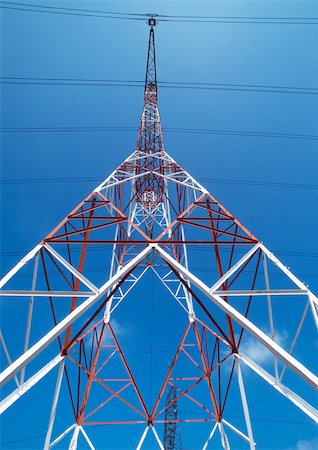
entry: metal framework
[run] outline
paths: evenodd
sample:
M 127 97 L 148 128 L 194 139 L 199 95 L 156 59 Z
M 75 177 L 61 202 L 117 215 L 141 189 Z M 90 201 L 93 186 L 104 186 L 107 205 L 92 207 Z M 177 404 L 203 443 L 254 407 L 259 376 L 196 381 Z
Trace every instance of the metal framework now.
M 164 429 L 164 446 L 165 450 L 182 450 L 182 446 L 181 437 L 180 433 L 178 429 L 178 404 L 176 398 L 177 398 L 176 387 L 172 384 L 166 398 L 165 424 Z
M 0 378 L 3 394 L 0 409 L 1 413 L 13 405 L 52 371 L 56 371 L 57 376 L 44 446 L 46 450 L 68 439 L 69 449 L 76 449 L 81 439 L 94 450 L 93 425 L 106 426 L 137 427 L 138 440 L 131 434 L 131 448 L 141 449 L 150 437 L 155 447 L 165 450 L 162 432 L 167 422 L 167 410 L 178 402 L 179 416 L 174 422 L 182 427 L 184 445 L 192 445 L 187 431 L 202 428 L 206 433 L 200 448 L 206 450 L 218 433 L 220 446 L 230 449 L 230 439 L 240 438 L 247 448 L 256 449 L 242 370 L 245 365 L 313 420 L 318 422 L 318 412 L 312 403 L 318 382 L 309 348 L 318 327 L 318 298 L 200 184 L 165 151 L 159 115 L 154 34 L 155 19 L 151 19 L 143 107 L 136 150 L 121 164 L 1 280 L 3 328 L 0 338 L 4 365 Z M 152 320 L 160 323 L 161 336 L 168 334 L 168 323 L 173 324 L 167 341 L 176 347 L 169 357 L 159 363 L 157 373 L 159 381 L 149 378 L 143 360 L 135 365 L 120 331 L 121 316 L 127 307 L 131 319 L 147 337 L 146 327 L 138 297 L 142 297 L 137 285 L 142 286 L 149 305 L 149 282 L 156 283 L 162 315 L 153 311 Z M 229 420 L 227 409 L 233 390 L 240 396 L 245 429 Z M 54 423 L 67 390 L 70 401 L 70 421 L 59 436 L 54 430 Z M 170 402 L 164 402 L 172 385 L 175 395 Z M 260 362 L 255 356 L 255 347 L 265 356 Z M 136 345 L 140 352 L 144 344 L 143 338 Z M 14 316 L 15 332 L 10 328 Z M 155 365 L 153 352 L 150 362 Z

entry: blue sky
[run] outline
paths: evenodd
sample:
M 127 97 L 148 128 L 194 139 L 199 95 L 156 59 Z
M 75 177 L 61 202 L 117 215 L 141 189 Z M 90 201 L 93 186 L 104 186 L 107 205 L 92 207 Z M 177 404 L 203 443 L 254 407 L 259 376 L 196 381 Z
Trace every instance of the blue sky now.
M 318 102 L 317 91 L 318 68 L 316 61 L 317 25 L 159 22 L 156 29 L 157 67 L 159 81 L 315 88 L 310 94 L 249 91 L 188 89 L 160 87 L 159 104 L 163 128 L 225 130 L 303 135 L 317 135 Z M 208 134 L 186 134 L 169 132 L 164 134 L 166 151 L 196 177 L 245 225 L 274 252 L 314 291 L 318 292 L 317 180 L 317 140 L 310 139 Z M 38 242 L 91 190 L 135 149 L 136 131 L 79 131 L 73 132 L 2 132 L 1 178 L 2 216 L 1 232 L 2 275 Z M 3 39 L 2 77 L 30 77 L 75 79 L 144 80 L 148 32 L 146 22 L 51 14 L 2 9 Z M 142 107 L 143 87 L 129 87 L 2 84 L 2 128 L 57 127 L 137 127 Z M 318 17 L 318 6 L 313 2 L 205 2 L 161 1 L 135 2 L 57 1 L 54 6 L 96 9 L 122 12 L 214 16 Z M 317 428 L 302 414 L 287 404 L 275 420 L 262 394 L 277 398 L 268 390 L 257 388 L 250 374 L 252 402 L 256 408 L 254 426 L 260 449 L 311 450 L 317 447 Z M 14 422 L 32 402 L 31 396 L 6 415 L 3 420 L 3 448 L 40 448 L 43 437 L 27 441 L 22 439 L 41 435 L 41 424 L 46 424 L 50 397 L 35 411 L 38 423 L 34 430 L 22 425 L 20 431 L 14 431 Z M 46 387 L 37 391 L 53 390 L 54 376 L 49 376 Z M 291 414 L 288 420 L 284 419 L 286 411 Z

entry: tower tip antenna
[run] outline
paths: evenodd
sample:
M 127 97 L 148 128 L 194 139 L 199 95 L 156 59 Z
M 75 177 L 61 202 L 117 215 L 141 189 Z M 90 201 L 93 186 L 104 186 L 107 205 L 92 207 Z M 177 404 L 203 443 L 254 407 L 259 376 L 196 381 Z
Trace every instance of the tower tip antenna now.
M 156 18 L 154 17 L 157 17 L 157 14 L 151 14 L 151 15 L 149 14 L 148 25 L 152 28 L 156 26 L 157 22 Z

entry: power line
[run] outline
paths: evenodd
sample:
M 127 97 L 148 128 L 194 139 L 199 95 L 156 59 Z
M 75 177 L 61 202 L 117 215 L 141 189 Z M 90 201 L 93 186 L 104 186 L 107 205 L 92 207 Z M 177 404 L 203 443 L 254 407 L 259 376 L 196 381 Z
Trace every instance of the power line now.
M 300 425 L 304 425 L 308 426 L 308 422 L 304 421 L 300 421 L 283 419 L 277 419 L 270 417 L 253 417 L 253 420 L 258 421 L 285 424 Z M 7 441 L 2 442 L 2 445 L 10 446 L 10 445 L 33 440 L 43 439 L 45 436 L 45 434 L 39 434 L 41 435 L 36 435 L 18 438 L 13 440 Z M 228 415 L 228 419 L 243 419 L 243 416 L 238 416 Z M 188 411 L 181 410 L 180 413 L 188 413 Z M 165 351 L 172 351 L 169 349 L 167 350 L 158 350 L 158 352 Z M 90 428 L 96 427 L 98 425 L 90 425 Z M 203 414 L 196 411 L 195 414 L 199 415 Z M 145 349 L 143 352 L 147 353 L 150 351 Z M 62 431 L 58 431 L 57 434 L 63 433 Z M 130 352 L 128 350 L 126 353 Z
M 210 178 L 199 178 L 199 181 L 207 183 L 235 184 L 244 185 L 275 187 L 285 188 L 306 189 L 318 190 L 318 185 L 314 184 L 291 183 L 283 182 L 256 181 L 250 180 L 228 179 Z M 32 178 L 26 179 L 14 179 L 0 180 L 0 184 L 31 184 L 54 183 L 59 183 L 80 182 L 84 181 L 86 182 L 95 181 L 99 181 L 103 179 L 103 176 L 99 177 L 77 177 L 69 178 L 71 177 L 61 178 L 42 178 L 36 179 Z
M 111 14 L 122 16 L 140 16 L 148 18 L 149 17 L 177 18 L 183 18 L 187 19 L 191 18 L 200 19 L 247 19 L 256 20 L 260 19 L 265 20 L 317 20 L 318 18 L 314 17 L 292 17 L 254 16 L 209 16 L 187 15 L 176 15 L 135 13 L 120 12 L 100 10 L 92 10 L 76 8 L 54 6 L 50 5 L 33 4 L 17 2 L 0 1 L 0 2 L 5 4 L 22 6 L 37 7 L 48 9 L 73 11 L 86 12 L 96 13 Z
M 182 81 L 162 81 L 157 83 L 160 88 L 177 89 L 208 90 L 255 92 L 310 95 L 318 95 L 318 88 L 298 86 L 297 87 L 289 86 L 263 85 L 245 84 L 223 83 L 186 82 Z M 113 87 L 144 87 L 144 81 L 140 80 L 89 79 L 77 78 L 59 78 L 37 77 L 12 77 L 4 76 L 0 78 L 2 84 L 23 85 L 65 86 L 90 86 Z
M 96 268 L 86 269 L 85 273 L 101 273 L 99 272 L 108 273 L 109 271 L 109 267 L 99 267 L 101 268 Z M 206 272 L 212 274 L 212 273 L 216 273 L 217 275 L 217 269 L 214 270 L 210 268 L 204 267 L 191 267 L 189 268 L 193 271 Z M 308 273 L 298 273 L 297 276 L 302 278 L 305 279 L 309 278 L 316 279 L 318 278 L 318 274 Z M 33 273 L 34 272 L 26 272 L 22 273 L 15 274 L 15 278 L 25 278 L 32 277 Z M 272 276 L 277 277 L 282 275 L 281 273 L 273 272 L 269 271 L 268 273 L 272 278 Z M 250 270 L 246 270 L 245 268 L 244 273 L 254 274 L 255 272 L 256 271 Z M 49 271 L 46 273 L 49 275 L 55 275 L 58 273 Z
M 210 23 L 263 24 L 308 25 L 314 25 L 318 24 L 318 18 L 314 17 L 276 17 L 254 16 L 208 16 L 186 15 L 170 15 L 135 13 L 130 13 L 110 11 L 96 10 L 73 8 L 59 7 L 48 5 L 31 4 L 27 3 L 1 1 L 1 8 L 6 9 L 61 15 L 81 16 L 110 19 L 125 20 L 144 20 L 150 16 L 155 16 L 157 20 L 164 22 L 187 23 Z
M 36 8 L 30 7 L 26 4 L 19 3 L 5 2 L 0 2 L 7 5 L 13 4 L 17 5 L 21 5 L 23 7 L 13 6 L 5 6 L 0 4 L 0 8 L 7 10 L 20 11 L 43 13 L 56 15 L 77 16 L 97 18 L 111 19 L 126 20 L 144 21 L 146 19 L 141 16 L 131 17 L 117 16 L 116 13 L 110 15 L 106 13 L 102 14 L 90 13 L 87 9 L 88 13 L 80 12 L 67 12 L 62 10 L 62 8 L 58 8 L 55 12 L 50 10 L 42 8 L 53 8 L 55 7 L 45 7 L 40 5 L 36 5 Z M 41 8 L 43 9 L 35 9 L 37 8 Z
M 318 252 L 291 251 L 278 251 L 274 251 L 275 255 L 280 255 L 296 257 L 301 257 L 318 258 Z M 5 257 L 8 256 L 16 256 L 23 255 L 27 254 L 30 250 L 15 251 L 1 252 L 0 251 L 0 255 Z M 106 253 L 112 251 L 108 248 L 101 249 L 93 245 L 91 245 L 87 250 L 89 252 L 102 251 Z M 206 251 L 207 249 L 199 245 L 191 245 L 191 251 Z M 82 250 L 74 248 L 72 252 L 79 252 Z M 224 249 L 222 250 L 229 253 L 232 251 L 229 249 Z M 244 251 L 237 250 L 238 253 L 244 253 Z
M 207 183 L 214 183 L 231 184 L 235 184 L 253 186 L 279 187 L 285 188 L 308 189 L 318 189 L 318 185 L 312 184 L 289 183 L 278 182 L 260 181 L 237 180 L 223 179 L 215 179 L 212 178 L 208 179 L 200 179 L 200 181 Z
M 318 135 L 287 133 L 253 131 L 237 130 L 207 129 L 179 128 L 171 128 L 167 127 L 162 129 L 166 133 L 191 134 L 208 134 L 232 136 L 260 137 L 269 138 L 297 139 L 306 140 L 318 140 Z M 137 131 L 139 127 L 99 127 L 81 126 L 79 127 L 12 127 L 0 128 L 0 132 L 5 133 L 41 133 L 45 132 L 50 133 L 91 132 L 124 132 Z

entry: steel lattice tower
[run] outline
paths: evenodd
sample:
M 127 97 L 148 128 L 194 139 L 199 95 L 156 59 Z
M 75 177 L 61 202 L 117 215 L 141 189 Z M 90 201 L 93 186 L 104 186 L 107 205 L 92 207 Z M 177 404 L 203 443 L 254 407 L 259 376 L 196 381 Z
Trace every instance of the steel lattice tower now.
M 245 365 L 314 421 L 318 422 L 318 413 L 312 404 L 318 386 L 313 359 L 315 333 L 318 326 L 318 298 L 198 182 L 165 152 L 159 114 L 154 35 L 155 19 L 149 19 L 150 31 L 143 108 L 136 150 L 116 169 L 1 280 L 4 330 L 1 336 L 2 360 L 6 362 L 0 377 L 4 398 L 0 404 L 1 412 L 31 396 L 37 383 L 55 371 L 57 375 L 44 449 L 60 445 L 75 449 L 82 444 L 94 448 L 94 433 L 103 427 L 105 437 L 115 433 L 119 448 L 121 437 L 130 435 L 131 448 L 141 449 L 149 438 L 157 448 L 164 449 L 162 433 L 165 422 L 167 392 L 172 388 L 177 393 L 172 402 L 178 402 L 178 423 L 182 427 L 183 445 L 191 445 L 191 436 L 202 437 L 202 450 L 208 449 L 212 440 L 228 450 L 232 436 L 239 437 L 247 448 L 256 449 L 242 372 Z M 168 358 L 151 351 L 152 371 L 148 370 L 145 357 L 139 357 L 150 330 L 156 330 L 158 341 L 176 346 Z M 229 420 L 231 401 L 240 406 L 244 424 Z M 149 285 L 155 282 L 151 328 L 147 328 L 146 314 L 150 307 Z M 263 365 L 248 351 L 253 345 L 270 357 Z M 125 312 L 135 327 L 122 336 L 122 316 Z M 60 434 L 53 428 L 56 417 L 65 418 L 64 431 Z M 125 349 L 125 341 L 135 342 L 136 357 L 132 358 L 131 348 Z M 14 310 L 10 306 L 16 298 L 20 302 Z M 205 267 L 204 273 L 196 266 L 198 262 Z M 288 337 L 282 337 L 282 330 L 288 330 Z M 66 399 L 69 405 L 70 415 L 66 413 Z M 15 324 L 14 333 L 9 326 L 10 322 Z
M 164 450 L 182 450 L 181 437 L 178 428 L 178 405 L 176 400 L 177 396 L 176 388 L 173 384 L 167 394 L 166 403 L 165 417 L 164 434 Z

